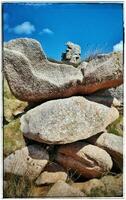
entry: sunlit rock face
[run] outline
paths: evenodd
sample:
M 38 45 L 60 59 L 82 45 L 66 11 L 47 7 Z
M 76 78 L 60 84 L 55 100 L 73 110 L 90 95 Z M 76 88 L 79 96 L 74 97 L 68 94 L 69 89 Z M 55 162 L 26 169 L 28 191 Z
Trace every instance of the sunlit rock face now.
M 115 135 L 111 133 L 103 133 L 99 135 L 96 135 L 88 139 L 88 142 L 95 145 L 100 147 L 104 149 L 110 154 L 114 161 L 121 170 L 123 167 L 123 137 Z
M 119 113 L 117 109 L 113 107 L 112 108 L 93 102 L 89 101 L 83 97 L 70 97 L 70 98 L 54 100 L 44 103 L 39 106 L 30 110 L 26 114 L 21 117 L 21 129 L 25 136 L 36 141 L 51 144 L 62 144 L 69 143 L 88 138 L 96 134 L 105 130 L 105 128 L 119 117 Z
M 4 173 L 7 174 L 12 174 L 20 176 L 28 177 L 29 179 L 33 180 L 38 177 L 41 172 L 47 164 L 49 159 L 49 156 L 46 150 L 40 146 L 38 145 L 30 145 L 18 150 L 17 150 L 13 153 L 9 155 L 9 156 L 5 158 L 4 163 Z
M 58 152 L 56 156 L 56 161 L 61 164 L 64 168 L 69 169 L 70 169 L 77 172 L 77 173 L 82 175 L 86 178 L 91 178 L 100 177 L 104 174 L 109 172 L 111 170 L 113 163 L 111 158 L 109 154 L 104 150 L 96 146 L 83 142 L 75 142 L 77 143 L 67 144 L 63 145 L 59 147 Z
M 84 65 L 79 66 L 76 68 L 72 65 L 63 64 L 51 62 L 48 61 L 44 52 L 40 44 L 36 40 L 30 39 L 24 38 L 26 39 L 17 39 L 9 41 L 5 44 L 4 53 L 4 72 L 10 88 L 15 97 L 21 100 L 32 102 L 41 102 L 47 100 L 68 97 L 78 94 L 90 94 L 102 89 L 104 89 L 119 86 L 123 81 L 123 64 L 122 53 L 113 53 L 109 54 L 105 60 L 99 58 L 95 63 L 95 58 L 91 61 Z

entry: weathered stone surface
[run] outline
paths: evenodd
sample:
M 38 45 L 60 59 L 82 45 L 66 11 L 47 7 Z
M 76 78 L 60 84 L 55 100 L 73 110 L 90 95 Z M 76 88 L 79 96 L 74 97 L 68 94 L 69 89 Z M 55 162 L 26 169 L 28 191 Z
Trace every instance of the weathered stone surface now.
M 104 53 L 100 54 L 102 53 L 99 53 L 97 50 L 93 52 L 90 52 L 89 56 L 83 61 L 82 60 L 82 64 L 84 62 L 89 62 L 93 64 L 94 65 L 98 65 L 100 63 L 105 62 L 109 57 L 110 59 L 110 54 Z
M 72 187 L 66 183 L 62 181 L 59 181 L 53 185 L 47 194 L 47 197 L 81 197 L 85 196 L 85 194 L 77 189 Z
M 120 87 L 112 88 L 108 89 L 95 92 L 95 93 L 85 97 L 90 100 L 95 102 L 104 104 L 110 106 L 112 105 L 116 107 L 121 106 L 123 103 L 123 85 L 118 86 Z
M 99 191 L 104 192 L 105 190 L 105 186 L 103 182 L 99 179 L 94 178 L 94 179 L 89 180 L 89 181 L 77 183 L 73 183 L 71 186 L 78 189 L 83 192 L 88 196 L 90 196 L 94 190 L 95 191 L 101 190 Z
M 35 145 L 32 145 L 25 147 L 20 150 L 15 151 L 15 153 L 9 155 L 9 156 L 5 158 L 4 163 L 4 174 L 9 173 L 21 176 L 28 177 L 29 179 L 33 179 L 37 178 L 44 168 L 48 162 L 49 157 L 47 152 L 41 146 Z
M 115 88 L 112 88 L 108 89 L 108 91 L 112 97 L 118 98 L 117 99 L 121 102 L 119 103 L 123 104 L 123 97 L 124 89 L 124 85 L 123 84 Z M 107 89 L 106 92 L 107 93 Z M 107 96 L 107 94 L 105 95 Z
M 109 172 L 111 169 L 113 164 L 110 156 L 106 151 L 96 146 L 88 144 L 84 142 L 75 142 L 77 143 L 68 144 L 60 146 L 57 153 L 56 158 L 55 158 L 57 162 L 61 164 L 64 168 L 69 169 L 71 169 L 77 172 L 87 178 L 91 178 L 100 177 L 105 173 Z
M 67 173 L 63 172 L 58 171 L 60 172 L 50 172 L 44 171 L 37 179 L 35 183 L 36 183 L 36 185 L 50 184 L 55 183 L 60 180 L 65 181 L 66 181 L 67 177 Z
M 71 42 L 67 42 L 66 45 L 67 46 L 66 53 L 63 53 L 62 56 L 62 61 L 66 61 L 72 63 L 79 63 L 81 60 L 80 56 L 81 52 L 81 50 L 80 46 Z
M 69 143 L 80 140 L 85 139 L 100 132 L 105 130 L 106 127 L 116 119 L 118 118 L 119 114 L 116 108 L 110 108 L 103 105 L 99 104 L 89 101 L 82 97 L 71 97 L 71 98 L 55 100 L 49 101 L 29 111 L 21 117 L 21 129 L 25 136 L 34 140 L 47 143 L 60 144 Z
M 20 120 L 18 119 L 14 120 L 12 120 L 9 124 L 5 125 L 4 126 L 4 157 L 5 157 L 12 153 L 18 149 L 20 149 L 24 147 L 25 145 L 25 141 L 23 135 L 23 134 L 20 129 Z
M 112 54 L 105 55 L 104 58 L 100 56 L 97 60 L 97 57 L 88 62 L 88 64 L 83 66 L 78 66 L 78 68 L 80 68 L 84 75 L 84 78 L 86 87 L 85 87 L 87 91 L 85 91 L 85 94 L 90 94 L 96 91 L 103 89 L 112 88 L 110 87 L 115 87 L 121 84 L 121 82 L 124 83 L 121 80 L 121 75 L 123 67 L 123 54 L 121 53 L 110 53 Z
M 50 62 L 47 59 L 40 45 L 36 40 L 30 39 L 24 38 L 26 39 L 18 39 L 9 41 L 5 44 L 4 55 L 4 68 L 5 74 L 12 92 L 18 99 L 31 102 L 35 101 L 38 102 L 46 100 L 58 98 L 67 97 L 77 94 L 89 94 L 101 89 L 111 88 L 122 84 L 123 80 L 123 75 L 122 71 L 123 65 L 122 53 L 111 53 L 104 62 L 99 59 L 97 65 L 95 59 L 87 64 L 86 67 L 80 67 L 76 68 L 71 65 L 61 64 Z
M 104 149 L 110 154 L 113 159 L 118 165 L 122 170 L 123 166 L 123 138 L 120 136 L 115 135 L 110 133 L 102 133 L 100 136 L 96 135 L 88 139 L 89 142 L 100 147 Z
M 57 163 L 55 162 L 51 162 L 53 163 L 48 163 L 44 169 L 44 172 L 41 173 L 39 177 L 38 177 L 36 181 L 36 185 L 50 184 L 55 183 L 59 180 L 66 181 L 67 177 L 67 173 L 66 173 L 64 168 Z
M 111 96 L 117 98 L 122 104 L 123 102 L 123 95 L 124 89 L 124 85 L 123 84 L 115 88 L 112 88 L 108 89 L 109 92 Z M 107 90 L 105 92 L 107 97 Z

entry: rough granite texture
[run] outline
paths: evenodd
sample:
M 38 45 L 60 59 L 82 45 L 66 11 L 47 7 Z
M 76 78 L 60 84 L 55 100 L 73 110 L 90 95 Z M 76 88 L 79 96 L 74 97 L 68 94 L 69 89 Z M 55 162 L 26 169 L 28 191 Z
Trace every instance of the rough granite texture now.
M 103 133 L 99 136 L 96 135 L 88 139 L 88 143 L 89 142 L 100 147 L 104 149 L 110 154 L 113 159 L 122 170 L 123 166 L 123 137 L 119 136 L 109 133 Z
M 82 175 L 87 178 L 91 178 L 100 177 L 111 170 L 113 163 L 111 158 L 109 154 L 104 150 L 96 146 L 86 143 L 84 141 L 82 142 L 78 142 L 70 144 L 63 145 L 58 148 L 58 151 L 55 160 L 66 169 L 70 169 L 77 172 L 77 173 Z
M 79 63 L 81 60 L 80 53 L 81 55 L 81 50 L 80 46 L 71 42 L 67 42 L 66 44 L 67 48 L 65 53 L 62 54 L 62 61 L 66 61 L 70 63 Z
M 61 180 L 65 182 L 67 178 L 67 173 L 63 172 L 58 171 L 60 172 L 49 172 L 45 171 L 41 174 L 40 175 L 37 179 L 35 183 L 37 184 L 35 185 L 37 185 L 52 184 L 57 182 L 57 181 Z
M 109 106 L 113 105 L 115 106 L 119 106 L 123 105 L 123 84 L 115 88 L 111 88 L 104 90 L 98 91 L 90 95 L 86 96 L 86 98 L 90 100 L 95 102 L 104 104 Z
M 75 188 L 74 188 L 63 181 L 59 181 L 53 185 L 47 194 L 47 197 L 82 197 L 86 196 L 84 193 L 79 190 Z
M 45 149 L 44 150 L 41 146 L 35 145 L 30 145 L 14 152 L 14 153 L 9 155 L 9 156 L 5 158 L 4 163 L 4 172 L 5 174 L 8 173 L 16 175 L 23 176 L 27 177 L 32 180 L 38 177 L 39 175 L 47 164 L 49 159 L 49 156 Z
M 48 61 L 43 50 L 40 45 L 36 40 L 32 39 L 25 38 L 23 39 L 17 39 L 9 41 L 5 44 L 4 53 L 4 72 L 11 90 L 15 97 L 21 100 L 32 102 L 41 102 L 46 100 L 67 97 L 77 94 L 90 94 L 98 90 L 103 89 L 114 87 L 122 84 L 123 80 L 123 62 L 122 53 L 112 53 L 107 55 L 107 59 L 97 62 L 94 60 L 90 62 L 85 66 L 79 66 L 76 68 L 71 65 L 53 63 Z
M 106 106 L 89 101 L 82 97 L 71 97 L 69 98 L 49 101 L 38 106 L 32 109 L 25 114 L 21 118 L 21 129 L 24 134 L 27 138 L 35 140 L 39 142 L 42 142 L 50 144 L 62 144 L 69 143 L 80 140 L 88 138 L 100 132 L 105 130 L 105 128 L 119 117 L 119 113 L 115 107 L 110 108 Z

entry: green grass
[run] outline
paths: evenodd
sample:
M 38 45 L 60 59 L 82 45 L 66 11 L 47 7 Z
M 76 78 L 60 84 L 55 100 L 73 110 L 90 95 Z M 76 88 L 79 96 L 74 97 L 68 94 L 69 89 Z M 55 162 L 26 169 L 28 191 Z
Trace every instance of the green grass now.
M 46 195 L 50 188 L 50 186 L 43 186 L 39 187 L 35 186 L 34 182 L 30 180 L 25 177 L 21 177 L 14 175 L 10 175 L 8 181 L 7 185 L 4 189 L 3 194 L 4 198 L 23 198 L 38 197 L 42 197 L 46 196 Z
M 123 131 L 121 127 L 119 126 L 122 125 L 123 125 L 123 117 L 121 114 L 117 120 L 116 120 L 111 124 L 107 127 L 107 131 L 110 133 L 112 133 L 116 135 L 122 136 L 123 135 Z
M 13 175 L 12 174 L 9 178 L 9 180 L 6 187 L 5 186 L 4 193 L 4 198 L 8 198 L 6 197 L 11 198 L 19 197 L 21 198 L 25 197 L 29 197 L 29 193 L 32 186 L 32 182 L 25 178 L 26 177 L 21 177 Z
M 4 78 L 3 84 L 4 88 L 4 97 L 8 98 L 8 99 L 12 98 L 10 99 L 16 99 L 13 95 L 10 90 L 6 79 Z
M 25 146 L 25 140 L 24 142 L 23 134 L 20 129 L 20 120 L 19 118 L 15 120 L 14 120 L 8 124 L 4 126 L 4 155 L 5 157 L 8 156 L 8 155 L 16 150 L 21 148 Z

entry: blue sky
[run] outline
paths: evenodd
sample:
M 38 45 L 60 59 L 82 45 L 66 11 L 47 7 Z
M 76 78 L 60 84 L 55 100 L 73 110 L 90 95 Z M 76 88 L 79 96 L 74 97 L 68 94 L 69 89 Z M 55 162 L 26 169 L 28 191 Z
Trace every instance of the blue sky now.
M 122 48 L 123 32 L 123 8 L 122 4 L 104 4 L 100 3 L 94 4 L 85 4 L 87 3 L 79 4 L 68 4 L 62 3 L 58 4 L 44 3 L 43 4 L 37 3 L 3 3 L 3 37 L 4 41 L 9 41 L 10 39 L 21 38 L 25 37 L 37 39 L 41 44 L 48 57 L 50 57 L 59 60 L 61 59 L 61 55 L 65 50 L 65 42 L 69 41 L 73 42 L 81 46 L 82 53 L 81 55 L 82 59 L 86 57 L 91 53 L 97 51 L 104 53 L 106 53 L 116 50 Z

